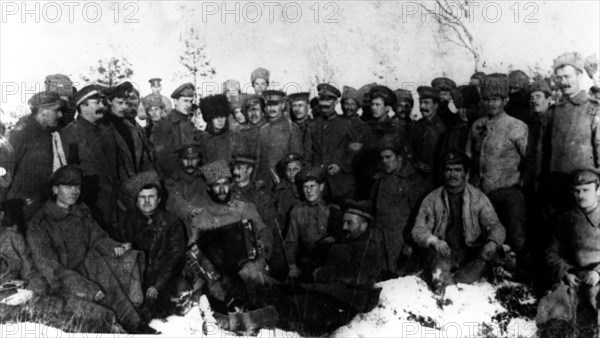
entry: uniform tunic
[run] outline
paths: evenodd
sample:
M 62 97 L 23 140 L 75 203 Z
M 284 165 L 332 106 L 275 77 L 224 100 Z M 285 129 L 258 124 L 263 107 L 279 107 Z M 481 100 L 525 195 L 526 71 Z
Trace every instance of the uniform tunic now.
M 218 133 L 211 132 L 209 127 L 206 131 L 197 131 L 195 138 L 201 145 L 201 151 L 204 163 L 211 163 L 222 159 L 229 163 L 238 148 L 237 143 L 239 143 L 239 134 L 228 130 Z
M 264 180 L 268 187 L 272 187 L 271 170 L 275 170 L 276 165 L 288 152 L 294 152 L 298 154 L 302 154 L 302 136 L 299 127 L 294 123 L 289 121 L 282 115 L 281 117 L 264 125 L 259 131 L 258 143 L 256 148 L 257 168 L 257 179 Z
M 179 166 L 178 157 L 174 150 L 183 144 L 193 141 L 196 129 L 191 120 L 191 115 L 184 115 L 175 110 L 171 110 L 168 114 L 166 118 L 161 119 L 157 124 L 154 130 L 154 139 L 153 139 L 155 150 L 157 168 L 164 179 L 168 178 L 173 172 L 177 170 Z

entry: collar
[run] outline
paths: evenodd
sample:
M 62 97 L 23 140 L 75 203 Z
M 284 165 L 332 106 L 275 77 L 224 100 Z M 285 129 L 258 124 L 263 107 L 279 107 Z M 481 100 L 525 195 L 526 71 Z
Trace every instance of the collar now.
M 181 113 L 175 109 L 172 109 L 170 113 L 168 114 L 167 118 L 168 118 L 174 123 L 178 123 L 184 121 L 190 121 L 191 119 L 191 114 L 187 115 L 185 115 Z
M 560 100 L 558 104 L 563 105 L 568 102 L 574 105 L 578 106 L 583 104 L 587 102 L 588 101 L 588 97 L 587 92 L 583 90 L 573 97 L 567 96 L 566 97 L 563 95 Z
M 52 198 L 47 201 L 43 207 L 45 214 L 50 218 L 54 220 L 58 221 L 62 220 L 66 218 L 70 215 L 81 216 L 85 216 L 86 212 L 83 206 L 76 204 L 72 206 L 67 210 L 61 208 L 54 202 Z
M 76 119 L 79 124 L 80 124 L 84 127 L 95 129 L 99 128 L 98 127 L 97 125 L 89 121 L 80 115 Z

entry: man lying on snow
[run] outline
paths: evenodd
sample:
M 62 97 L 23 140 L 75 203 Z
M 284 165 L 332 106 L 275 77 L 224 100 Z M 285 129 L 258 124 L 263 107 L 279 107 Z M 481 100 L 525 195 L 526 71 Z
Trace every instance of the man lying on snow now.
M 136 310 L 144 298 L 141 288 L 141 272 L 143 268 L 143 255 L 136 251 L 131 251 L 131 243 L 119 243 L 109 237 L 92 218 L 88 207 L 77 203 L 81 193 L 82 171 L 78 166 L 68 165 L 57 170 L 51 177 L 52 191 L 53 195 L 35 215 L 28 227 L 27 238 L 35 265 L 49 283 L 51 288 L 61 294 L 79 298 L 102 305 L 114 311 L 118 320 L 129 333 L 156 333 L 142 319 Z
M 426 251 L 425 259 L 426 268 L 431 277 L 433 286 L 436 292 L 442 292 L 447 285 L 458 283 L 470 284 L 479 280 L 490 265 L 490 261 L 495 257 L 498 249 L 502 247 L 506 236 L 506 231 L 500 222 L 490 201 L 483 192 L 466 182 L 466 176 L 470 161 L 469 157 L 464 153 L 456 151 L 449 151 L 443 157 L 444 185 L 427 195 L 420 206 L 412 233 L 414 241 Z
M 588 170 L 578 170 L 573 173 L 571 181 L 573 195 L 577 206 L 559 216 L 556 221 L 551 242 L 546 251 L 546 261 L 556 283 L 554 290 L 539 301 L 536 323 L 540 329 L 540 337 L 551 337 L 577 331 L 581 332 L 581 336 L 592 333 L 598 326 L 600 319 L 599 303 L 600 299 L 600 205 L 600 181 L 597 168 Z

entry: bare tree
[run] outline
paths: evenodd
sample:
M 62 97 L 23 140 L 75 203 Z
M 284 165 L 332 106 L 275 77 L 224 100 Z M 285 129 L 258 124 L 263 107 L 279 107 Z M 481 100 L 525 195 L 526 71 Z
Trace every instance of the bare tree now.
M 216 74 L 216 70 L 211 64 L 206 52 L 206 44 L 202 42 L 202 40 L 197 30 L 192 27 L 187 30 L 187 31 L 182 37 L 184 48 L 183 55 L 180 56 L 180 63 L 186 70 L 185 74 L 179 74 L 185 77 L 190 73 L 193 77 L 193 81 L 195 88 L 198 88 L 198 81 L 204 78 L 210 78 Z
M 125 57 L 121 58 L 110 57 L 112 58 L 98 60 L 98 65 L 89 67 L 89 75 L 81 75 L 81 77 L 85 82 L 92 83 L 96 83 L 110 87 L 117 83 L 131 78 L 134 72 L 131 64 Z
M 315 44 L 310 55 L 311 56 L 309 60 L 311 68 L 314 73 L 310 77 L 310 83 L 329 83 L 333 82 L 337 71 L 332 59 L 327 40 L 323 40 Z
M 432 15 L 440 26 L 441 38 L 445 41 L 451 43 L 467 50 L 472 55 L 474 64 L 474 70 L 478 71 L 481 61 L 481 47 L 474 37 L 468 24 L 471 16 L 470 6 L 474 4 L 472 0 L 435 0 L 435 7 L 432 9 L 427 7 L 427 3 L 421 2 L 419 3 L 422 9 L 428 14 Z

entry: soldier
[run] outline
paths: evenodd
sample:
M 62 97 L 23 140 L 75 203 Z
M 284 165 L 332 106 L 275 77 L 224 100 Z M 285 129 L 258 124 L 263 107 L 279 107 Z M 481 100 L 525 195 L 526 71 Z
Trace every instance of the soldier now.
M 157 125 L 154 132 L 154 142 L 157 166 L 158 171 L 164 179 L 168 178 L 178 167 L 177 162 L 177 154 L 173 151 L 183 144 L 190 142 L 194 139 L 195 127 L 191 120 L 192 116 L 192 104 L 195 93 L 195 89 L 194 85 L 190 83 L 186 83 L 175 89 L 170 97 L 175 100 L 175 108 L 168 113 L 166 118 L 162 119 Z
M 191 227 L 196 223 L 203 220 L 197 217 L 203 211 L 203 207 L 207 202 L 209 197 L 206 192 L 207 188 L 206 183 L 199 168 L 201 165 L 201 155 L 200 150 L 202 145 L 193 141 L 181 145 L 176 150 L 179 160 L 179 169 L 168 178 L 165 183 L 169 198 L 167 200 L 166 209 L 183 221 L 186 226 L 188 238 L 191 234 Z
M 472 85 L 476 86 L 478 92 L 481 97 L 481 88 L 486 74 L 482 72 L 476 72 L 471 76 L 469 84 Z M 472 116 L 469 117 L 469 126 L 471 126 L 473 122 L 479 118 L 486 116 L 487 114 L 486 108 L 482 100 L 479 107 L 479 110 L 476 115 Z
M 259 250 L 259 255 L 257 259 L 246 262 L 237 273 L 244 282 L 249 300 L 254 304 L 258 304 L 257 294 L 260 288 L 266 284 L 265 274 L 266 262 L 270 257 L 272 245 L 271 233 L 264 224 L 254 205 L 239 199 L 232 198 L 233 194 L 231 187 L 231 172 L 229 166 L 223 159 L 203 166 L 201 170 L 206 180 L 208 193 L 210 198 L 200 216 L 206 220 L 193 225 L 188 247 L 192 249 L 204 232 L 222 227 L 245 219 L 252 220 L 254 224 L 256 237 Z M 226 297 L 228 292 L 217 294 L 213 293 L 217 287 L 222 291 L 224 280 L 220 278 L 213 278 L 214 274 L 208 274 L 200 277 L 207 283 L 212 295 L 227 304 Z
M 202 145 L 201 153 L 203 153 L 204 161 L 210 163 L 222 159 L 226 160 L 227 162 L 231 161 L 233 155 L 236 149 L 236 144 L 238 142 L 238 135 L 229 130 L 229 126 L 227 118 L 229 115 L 229 104 L 225 95 L 220 94 L 203 98 L 200 103 L 200 108 L 204 119 L 207 123 L 206 131 L 196 131 L 196 135 L 195 139 Z
M 568 328 L 574 328 L 582 334 L 592 336 L 598 327 L 599 303 L 598 293 L 600 289 L 600 211 L 599 207 L 600 185 L 600 180 L 595 169 L 575 170 L 571 177 L 572 195 L 576 201 L 576 206 L 558 216 L 550 245 L 546 251 L 546 262 L 550 269 L 555 283 L 553 292 L 548 294 L 539 301 L 536 323 L 542 330 L 542 337 L 552 337 L 552 330 L 545 331 L 543 327 L 555 320 L 565 320 Z
M 598 105 L 589 101 L 587 93 L 579 87 L 584 65 L 584 61 L 579 53 L 571 52 L 558 56 L 554 62 L 554 71 L 562 96 L 556 104 L 549 109 L 546 121 L 541 127 L 540 145 L 541 167 L 540 185 L 543 189 L 542 194 L 546 199 L 549 212 L 568 210 L 572 204 L 572 200 L 568 198 L 569 186 L 568 174 L 576 168 L 595 168 L 600 167 L 600 118 L 598 114 Z
M 308 164 L 317 167 L 322 166 L 328 172 L 327 181 L 332 197 L 337 198 L 352 197 L 354 192 L 354 178 L 352 164 L 354 156 L 362 147 L 362 140 L 359 133 L 349 120 L 338 117 L 335 107 L 341 94 L 337 88 L 325 83 L 318 85 L 320 110 L 323 118 L 316 121 L 308 127 L 304 144 L 304 155 Z
M 61 130 L 61 137 L 65 150 L 66 157 L 74 159 L 80 166 L 83 172 L 82 192 L 82 201 L 90 207 L 94 219 L 107 231 L 112 234 L 112 226 L 117 220 L 117 197 L 116 193 L 122 182 L 126 177 L 120 178 L 117 159 L 117 147 L 110 133 L 100 122 L 107 109 L 103 103 L 105 97 L 97 85 L 88 85 L 76 93 L 73 98 L 78 114 L 77 119 Z
M 457 283 L 471 284 L 480 279 L 504 241 L 506 232 L 499 220 L 490 201 L 483 192 L 468 183 L 466 177 L 470 164 L 470 160 L 466 154 L 456 151 L 451 151 L 443 155 L 443 161 L 445 184 L 427 195 L 420 206 L 412 233 L 413 238 L 417 245 L 426 250 L 425 263 L 436 292 L 443 292 L 447 285 Z
M 372 228 L 373 216 L 370 203 L 366 201 L 346 201 L 343 217 L 343 241 L 334 244 L 329 252 L 325 266 L 315 269 L 314 276 L 315 283 L 341 283 L 348 286 L 369 286 L 379 280 L 381 273 L 384 268 L 382 255 Z
M 151 107 L 145 104 L 158 99 L 163 102 L 164 111 L 161 114 L 161 118 L 165 118 L 168 112 L 170 112 L 173 108 L 171 100 L 167 97 L 161 94 L 162 87 L 160 78 L 153 78 L 149 80 L 152 93 L 144 97 L 142 101 L 143 105 L 143 110 L 148 111 Z
M 256 175 L 257 180 L 263 181 L 269 189 L 277 182 L 277 175 L 275 169 L 277 162 L 286 154 L 290 152 L 302 153 L 302 135 L 299 127 L 294 123 L 288 120 L 283 114 L 283 108 L 284 104 L 283 99 L 285 93 L 281 91 L 271 90 L 262 92 L 266 102 L 266 110 L 269 118 L 269 122 L 260 128 L 256 153 L 258 167 Z
M 306 281 L 311 281 L 314 270 L 325 263 L 329 249 L 339 235 L 339 226 L 341 222 L 341 211 L 338 205 L 325 202 L 322 197 L 325 186 L 325 172 L 319 167 L 307 167 L 298 173 L 296 179 L 302 186 L 305 200 L 295 205 L 291 210 L 289 226 L 285 239 L 285 248 L 289 266 L 288 277 L 293 278 L 301 278 Z
M 231 79 L 225 81 L 222 85 L 223 89 L 223 94 L 226 96 L 229 103 L 239 100 L 241 93 L 241 86 L 239 82 L 239 81 Z
M 248 128 L 240 132 L 240 140 L 236 153 L 255 154 L 260 130 L 266 123 L 264 116 L 265 106 L 265 102 L 263 98 L 255 95 L 250 95 L 245 98 L 241 109 L 248 118 Z
M 142 311 L 152 318 L 156 316 L 165 317 L 174 311 L 174 305 L 169 299 L 177 294 L 177 287 L 178 277 L 183 269 L 185 240 L 184 226 L 176 216 L 159 208 L 163 193 L 158 175 L 155 171 L 147 171 L 138 174 L 125 182 L 124 189 L 135 206 L 135 210 L 129 211 L 120 221 L 115 238 L 123 242 L 132 243 L 132 248 L 145 253 L 145 266 L 142 289 L 144 296 Z
M 270 72 L 266 69 L 260 67 L 252 71 L 251 76 L 251 83 L 256 95 L 263 96 L 263 93 L 267 88 L 269 84 Z
M 309 92 L 302 92 L 288 95 L 286 99 L 291 107 L 291 113 L 292 121 L 296 123 L 299 127 L 302 135 L 304 136 L 308 127 L 313 121 L 309 114 Z
M 241 94 L 237 97 L 229 102 L 229 114 L 228 118 L 229 130 L 235 133 L 239 133 L 244 130 L 249 128 L 248 117 L 242 106 L 245 99 L 246 95 Z
M 151 145 L 152 149 L 154 149 L 154 138 L 153 136 L 156 126 L 165 114 L 165 108 L 164 101 L 160 97 L 154 96 L 147 96 L 143 101 L 142 107 L 145 109 L 145 114 L 148 116 L 145 128 L 144 129 L 148 140 Z
M 111 309 L 117 314 L 117 319 L 129 333 L 157 333 L 145 323 L 136 310 L 136 306 L 140 305 L 143 299 L 141 291 L 141 273 L 144 269 L 140 253 L 131 250 L 131 243 L 118 243 L 108 236 L 91 217 L 89 209 L 83 204 L 78 204 L 82 179 L 82 170 L 71 164 L 57 170 L 51 177 L 52 191 L 56 198 L 48 200 L 32 219 L 27 234 L 27 238 L 35 265 L 46 279 L 54 290 L 89 301 L 93 301 Z
M 361 109 L 362 110 L 361 119 L 366 122 L 372 119 L 371 108 L 371 103 L 370 90 L 374 87 L 378 85 L 375 83 L 371 83 L 363 86 L 358 89 L 357 97 L 360 101 Z
M 341 103 L 343 115 L 340 117 L 350 120 L 352 123 L 352 128 L 358 132 L 363 142 L 365 138 L 369 131 L 368 125 L 364 122 L 358 114 L 358 110 L 360 107 L 361 99 L 357 90 L 353 88 L 348 86 L 344 86 L 343 89 L 340 103 Z
M 375 181 L 369 197 L 375 208 L 375 228 L 378 244 L 384 254 L 384 267 L 388 276 L 394 276 L 399 274 L 402 266 L 408 263 L 412 250 L 407 240 L 406 229 L 410 219 L 411 212 L 416 206 L 419 198 L 423 191 L 423 180 L 417 173 L 408 160 L 406 153 L 401 143 L 391 138 L 386 138 L 380 142 L 379 151 L 382 171 L 375 175 Z
M 439 91 L 440 95 L 440 99 L 437 110 L 437 115 L 441 118 L 443 123 L 447 126 L 452 123 L 452 120 L 456 117 L 457 113 L 457 109 L 453 101 L 452 93 L 456 90 L 457 87 L 455 82 L 448 78 L 444 77 L 434 78 L 431 83 L 431 87 Z
M 440 96 L 439 91 L 431 87 L 422 86 L 417 88 L 419 99 L 420 111 L 423 117 L 415 123 L 410 132 L 409 141 L 415 167 L 425 180 L 430 187 L 436 186 L 436 177 L 434 174 L 438 166 L 437 159 L 439 156 L 438 152 L 439 141 L 442 135 L 446 130 L 446 126 L 437 113 L 440 101 Z
M 77 90 L 68 76 L 61 74 L 46 75 L 45 84 L 46 91 L 50 91 L 58 93 L 62 100 L 62 106 L 61 108 L 62 116 L 59 121 L 58 131 L 75 119 L 76 107 L 73 106 L 71 99 Z
M 402 89 L 398 89 L 394 92 L 396 95 L 396 104 L 394 108 L 395 115 L 392 119 L 403 129 L 407 132 L 408 128 L 408 124 L 411 120 L 412 110 L 414 106 L 414 100 L 412 96 L 412 92 L 410 90 Z
M 295 153 L 288 153 L 281 161 L 281 166 L 284 172 L 283 178 L 278 184 L 273 187 L 274 196 L 277 213 L 278 224 L 283 227 L 282 232 L 285 236 L 287 229 L 289 213 L 293 206 L 300 202 L 302 195 L 298 188 L 298 185 L 295 178 L 298 172 L 300 172 L 303 168 L 303 158 L 299 155 Z
M 8 144 L 13 149 L 0 159 L 0 167 L 6 171 L 4 184 L 0 185 L 0 202 L 9 199 L 20 198 L 25 201 L 24 212 L 25 220 L 29 220 L 50 195 L 50 182 L 49 178 L 55 166 L 59 167 L 61 158 L 58 154 L 60 138 L 57 133 L 55 138 L 50 132 L 58 126 L 58 121 L 61 116 L 61 98 L 57 93 L 46 91 L 35 94 L 28 102 L 31 108 L 31 114 L 21 119 L 10 133 L 8 139 Z
M 466 154 L 474 157 L 472 174 L 470 178 L 471 183 L 482 190 L 490 199 L 502 223 L 507 231 L 507 242 L 518 257 L 519 263 L 526 240 L 525 227 L 525 199 L 521 190 L 522 182 L 522 171 L 525 165 L 528 137 L 528 128 L 525 123 L 507 114 L 504 109 L 508 101 L 508 88 L 509 82 L 507 76 L 503 74 L 490 74 L 485 77 L 482 89 L 482 97 L 487 107 L 488 116 L 477 120 L 472 127 L 467 141 Z
M 268 262 L 271 274 L 275 278 L 280 280 L 287 276 L 287 264 L 283 247 L 283 227 L 285 223 L 277 221 L 277 216 L 272 195 L 269 191 L 252 180 L 252 174 L 256 165 L 256 161 L 253 155 L 237 154 L 232 161 L 233 184 L 232 188 L 234 197 L 253 204 L 257 209 L 258 212 L 269 231 L 271 231 L 273 240 L 271 257 Z
M 529 124 L 531 117 L 530 104 L 530 94 L 527 89 L 529 85 L 530 80 L 529 76 L 520 70 L 515 70 L 508 73 L 509 85 L 509 99 L 505 109 L 507 114 Z

